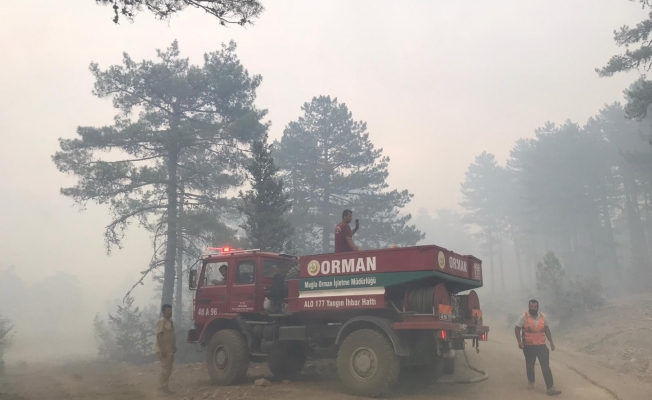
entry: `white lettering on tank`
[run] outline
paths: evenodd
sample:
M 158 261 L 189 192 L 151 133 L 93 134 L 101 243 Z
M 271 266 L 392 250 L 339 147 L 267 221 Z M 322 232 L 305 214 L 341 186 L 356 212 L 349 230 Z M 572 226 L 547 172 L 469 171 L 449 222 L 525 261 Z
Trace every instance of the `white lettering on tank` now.
M 452 257 L 449 257 L 449 264 L 452 269 L 458 270 L 464 272 L 468 272 L 467 266 L 467 262 L 462 260 L 457 259 Z
M 367 267 L 366 268 L 367 271 L 376 271 L 376 257 L 367 257 L 366 260 Z
M 332 263 L 331 267 L 331 271 L 333 274 L 340 273 L 340 260 L 333 260 Z
M 327 260 L 321 262 L 321 273 L 325 275 L 330 273 L 330 262 Z
M 358 258 L 357 262 L 357 266 L 356 267 L 355 272 L 363 271 L 363 272 L 365 271 L 365 267 L 364 260 L 363 258 Z

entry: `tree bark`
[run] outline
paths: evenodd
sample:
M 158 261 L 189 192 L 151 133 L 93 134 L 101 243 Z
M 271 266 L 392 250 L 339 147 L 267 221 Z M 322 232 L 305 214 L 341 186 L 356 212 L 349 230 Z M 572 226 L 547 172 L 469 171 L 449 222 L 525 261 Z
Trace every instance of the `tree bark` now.
M 638 202 L 638 194 L 636 190 L 636 183 L 630 171 L 625 170 L 626 166 L 622 173 L 624 182 L 626 210 L 629 228 L 629 232 L 631 247 L 631 261 L 634 269 L 637 273 L 636 279 L 648 278 L 650 273 L 649 268 L 647 242 L 640 214 Z
M 490 239 L 489 246 L 489 262 L 491 285 L 491 291 L 492 295 L 496 295 L 496 281 L 495 277 L 494 260 L 493 243 L 491 243 L 492 238 L 488 238 Z
M 176 292 L 174 310 L 174 320 L 180 324 L 182 319 L 183 305 L 183 243 L 182 233 L 183 229 L 180 223 L 178 227 L 177 241 L 176 280 Z M 181 222 L 183 221 L 184 205 L 184 190 L 182 186 L 179 198 L 179 213 L 178 217 Z
M 167 238 L 166 253 L 164 267 L 164 278 L 162 296 L 161 300 L 162 304 L 172 304 L 173 300 L 174 285 L 176 272 L 175 268 L 177 244 L 177 216 L 178 212 L 177 189 L 177 172 L 178 150 L 171 148 L 168 158 L 168 181 L 166 190 L 168 203 L 167 206 Z
M 324 196 L 322 209 L 323 217 L 323 222 L 322 227 L 323 231 L 322 236 L 322 253 L 329 253 L 333 252 L 330 245 L 330 233 L 332 228 L 330 226 L 329 215 L 330 203 L 329 201 L 330 197 L 330 193 L 327 191 L 325 191 Z
M 601 197 L 601 205 L 604 223 L 606 228 L 607 234 L 607 238 L 609 241 L 609 254 L 613 264 L 616 270 L 616 279 L 623 280 L 620 271 L 620 265 L 617 254 L 616 249 L 616 245 L 612 222 L 611 223 L 610 212 L 607 200 L 604 185 L 602 188 L 603 193 Z
M 525 285 L 524 284 L 522 267 L 521 262 L 521 252 L 519 246 L 519 244 L 515 238 L 514 238 L 513 242 L 515 253 L 516 261 L 516 265 L 520 287 L 521 289 L 525 289 Z
M 497 240 L 498 252 L 499 270 L 501 277 L 501 289 L 505 294 L 507 289 L 506 286 L 505 275 L 504 270 L 503 249 L 502 236 L 498 236 Z

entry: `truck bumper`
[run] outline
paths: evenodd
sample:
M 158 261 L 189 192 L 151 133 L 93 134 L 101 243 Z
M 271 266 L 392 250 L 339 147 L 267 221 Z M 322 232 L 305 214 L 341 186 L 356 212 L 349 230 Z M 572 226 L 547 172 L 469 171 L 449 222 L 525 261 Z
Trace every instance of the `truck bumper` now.
M 442 322 L 435 320 L 427 320 L 416 320 L 399 322 L 395 322 L 392 326 L 393 329 L 398 330 L 422 330 L 445 331 L 450 333 L 447 337 L 453 338 L 487 340 L 489 330 L 489 326 L 477 325 L 473 325 L 465 326 L 461 324 Z

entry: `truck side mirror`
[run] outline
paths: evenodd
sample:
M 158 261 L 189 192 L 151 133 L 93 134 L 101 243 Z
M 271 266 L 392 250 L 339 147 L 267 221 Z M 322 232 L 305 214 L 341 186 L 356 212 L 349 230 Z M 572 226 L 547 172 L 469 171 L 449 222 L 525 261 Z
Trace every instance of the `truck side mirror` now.
M 196 268 L 192 268 L 189 272 L 189 289 L 191 290 L 195 290 L 197 287 L 197 272 L 198 272 Z

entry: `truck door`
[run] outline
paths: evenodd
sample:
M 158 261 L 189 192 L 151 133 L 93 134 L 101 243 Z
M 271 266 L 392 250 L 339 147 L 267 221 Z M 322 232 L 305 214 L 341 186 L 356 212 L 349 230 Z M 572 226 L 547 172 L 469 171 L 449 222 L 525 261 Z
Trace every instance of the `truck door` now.
M 290 266 L 289 260 L 279 259 L 262 258 L 262 271 L 258 272 L 259 282 L 256 303 L 256 310 L 263 310 L 263 304 L 266 296 L 270 296 L 270 299 L 277 302 L 282 303 L 285 299 L 284 287 L 285 277 Z M 275 283 L 275 279 L 279 279 L 279 281 Z
M 234 274 L 231 279 L 232 284 L 229 299 L 229 312 L 254 312 L 256 300 L 256 268 L 257 264 L 255 256 L 251 258 L 242 258 L 237 260 L 234 270 Z
M 198 287 L 195 298 L 195 321 L 200 324 L 205 323 L 215 315 L 227 312 L 227 306 L 229 297 L 227 284 L 228 280 L 228 276 L 232 274 L 233 264 L 231 259 L 226 261 L 215 261 L 206 263 L 201 274 Z

